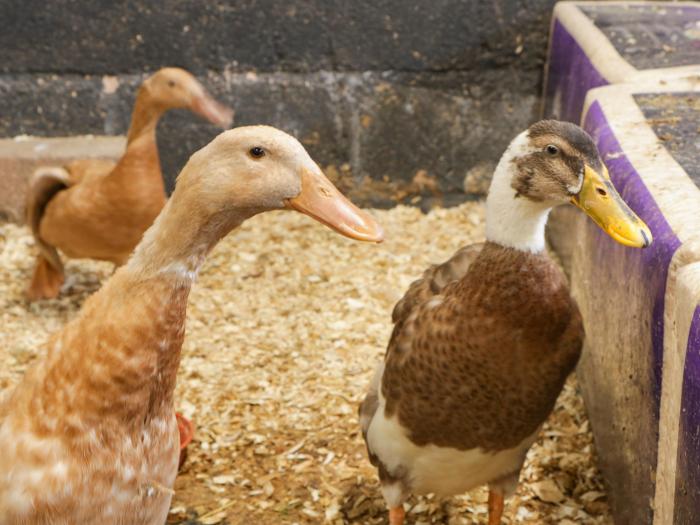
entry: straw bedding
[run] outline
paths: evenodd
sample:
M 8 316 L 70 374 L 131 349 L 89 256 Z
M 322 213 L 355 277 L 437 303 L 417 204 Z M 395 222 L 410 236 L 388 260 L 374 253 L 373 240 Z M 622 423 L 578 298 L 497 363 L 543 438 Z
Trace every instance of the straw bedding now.
M 483 203 L 467 203 L 452 209 L 437 209 L 426 215 L 414 208 L 402 207 L 374 212 L 385 228 L 387 241 L 377 246 L 346 240 L 301 215 L 288 212 L 270 213 L 254 218 L 226 238 L 208 258 L 189 300 L 187 332 L 177 389 L 178 409 L 194 421 L 196 429 L 187 460 L 178 479 L 168 523 L 211 524 L 385 524 L 387 519 L 376 476 L 367 459 L 355 412 L 390 335 L 390 310 L 413 279 L 417 278 L 428 264 L 444 260 L 460 246 L 483 238 Z M 592 437 L 576 381 L 572 376 L 528 458 L 517 494 L 507 504 L 505 522 L 522 524 L 612 524 L 596 459 Z M 82 261 L 68 261 L 69 285 L 60 299 L 28 304 L 22 297 L 36 254 L 27 228 L 0 224 L 0 389 L 10 388 L 42 350 L 42 342 L 65 323 L 112 272 L 111 264 Z M 431 497 L 410 499 L 407 524 L 456 524 L 486 523 L 486 489 L 442 501 Z

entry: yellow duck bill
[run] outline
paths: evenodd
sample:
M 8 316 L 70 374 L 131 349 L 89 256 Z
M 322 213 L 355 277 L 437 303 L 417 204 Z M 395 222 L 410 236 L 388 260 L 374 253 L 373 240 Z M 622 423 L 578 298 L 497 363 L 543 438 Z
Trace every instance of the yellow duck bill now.
M 611 182 L 606 167 L 602 167 L 602 174 L 586 165 L 582 187 L 579 193 L 571 201 L 593 219 L 595 223 L 616 241 L 626 246 L 640 248 L 648 247 L 652 242 L 653 238 L 649 228 L 629 207 L 620 196 Z

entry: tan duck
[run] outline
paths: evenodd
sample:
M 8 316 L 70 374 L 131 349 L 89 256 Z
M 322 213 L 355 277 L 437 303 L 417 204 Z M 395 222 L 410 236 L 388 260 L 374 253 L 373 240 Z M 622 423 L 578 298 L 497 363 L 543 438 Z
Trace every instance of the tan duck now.
M 192 156 L 180 174 L 173 195 L 130 259 L 86 302 L 74 320 L 49 339 L 47 355 L 34 365 L 0 406 L 0 521 L 3 525 L 74 524 L 162 525 L 166 520 L 179 458 L 178 430 L 172 402 L 184 333 L 188 294 L 205 257 L 218 241 L 248 218 L 262 212 L 284 208 L 299 210 L 351 238 L 379 242 L 382 238 L 381 228 L 371 217 L 344 198 L 326 178 L 298 141 L 277 129 L 262 127 L 242 127 L 225 132 Z
M 429 268 L 420 280 L 414 282 L 393 311 L 394 328 L 383 364 L 379 368 L 360 410 L 361 425 L 372 463 L 378 468 L 382 492 L 389 508 L 391 525 L 402 525 L 404 518 L 403 503 L 411 493 L 449 496 L 489 484 L 489 525 L 500 524 L 504 495 L 514 491 L 526 453 L 552 409 L 565 380 L 578 361 L 584 337 L 582 319 L 562 271 L 545 253 L 545 225 L 551 207 L 570 202 L 580 207 L 620 244 L 637 247 L 648 246 L 652 238 L 649 229 L 626 205 L 615 190 L 591 138 L 577 125 L 554 121 L 540 121 L 516 137 L 505 152 L 495 171 L 486 204 L 486 242 L 461 249 L 448 262 Z
M 57 297 L 64 280 L 64 269 L 58 250 L 70 258 L 88 258 L 109 261 L 118 266 L 123 264 L 164 205 L 166 200 L 156 140 L 156 127 L 161 116 L 170 109 L 187 108 L 218 126 L 229 127 L 233 112 L 212 98 L 198 81 L 187 71 L 176 68 L 163 68 L 144 81 L 138 92 L 127 137 L 126 151 L 118 162 L 90 159 L 75 161 L 63 167 L 39 168 L 31 183 L 27 204 L 27 220 L 40 251 L 27 293 L 29 300 Z

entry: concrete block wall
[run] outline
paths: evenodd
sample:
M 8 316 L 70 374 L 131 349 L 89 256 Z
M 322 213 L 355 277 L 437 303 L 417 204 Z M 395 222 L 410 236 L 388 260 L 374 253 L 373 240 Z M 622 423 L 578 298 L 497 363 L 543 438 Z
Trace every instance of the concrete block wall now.
M 687 51 L 700 49 L 700 4 L 617 2 L 595 5 L 588 2 L 558 4 L 553 17 L 544 108 L 547 115 L 578 122 L 594 137 L 620 193 L 650 226 L 655 238 L 652 247 L 640 252 L 616 245 L 583 216 L 563 210 L 553 215 L 548 237 L 563 257 L 572 278 L 572 290 L 582 310 L 588 336 L 579 371 L 604 473 L 609 483 L 616 524 L 695 524 L 700 520 L 700 479 L 698 462 L 700 387 L 698 322 L 700 241 L 700 152 L 696 143 L 700 120 L 700 54 Z
M 549 19 L 554 0 L 495 0 L 487 2 L 436 0 L 431 2 L 315 0 L 250 0 L 235 2 L 216 0 L 135 0 L 130 2 L 7 0 L 0 2 L 0 101 L 0 137 L 23 135 L 50 137 L 91 134 L 120 136 L 127 128 L 134 92 L 146 73 L 166 65 L 183 66 L 199 76 L 213 93 L 236 108 L 236 125 L 263 123 L 275 125 L 295 134 L 342 187 L 363 203 L 386 206 L 420 197 L 426 206 L 438 201 L 448 205 L 464 199 L 463 180 L 468 171 L 486 160 L 497 159 L 514 133 L 537 118 Z M 217 129 L 184 112 L 173 112 L 162 121 L 158 138 L 168 187 L 190 154 L 218 133 Z M 483 195 L 487 184 L 471 185 L 471 196 Z

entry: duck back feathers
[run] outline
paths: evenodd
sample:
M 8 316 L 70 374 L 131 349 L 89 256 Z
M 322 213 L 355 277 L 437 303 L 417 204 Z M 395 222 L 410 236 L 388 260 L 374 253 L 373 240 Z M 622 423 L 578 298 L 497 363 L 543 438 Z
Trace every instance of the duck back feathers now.
M 432 444 L 465 450 L 477 447 L 492 451 L 513 446 L 535 431 L 550 412 L 566 378 L 577 362 L 582 344 L 583 330 L 578 308 L 570 297 L 567 281 L 560 269 L 545 255 L 525 252 L 486 243 L 461 280 L 449 283 L 441 293 L 414 307 L 406 319 L 397 324 L 389 344 L 382 384 L 387 416 L 396 414 L 414 442 L 419 445 Z

